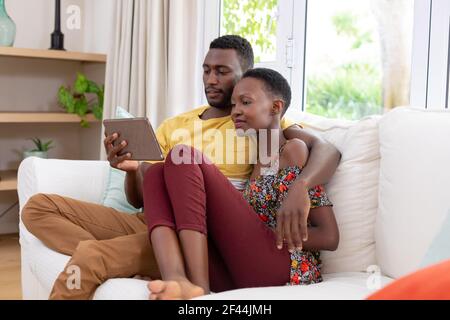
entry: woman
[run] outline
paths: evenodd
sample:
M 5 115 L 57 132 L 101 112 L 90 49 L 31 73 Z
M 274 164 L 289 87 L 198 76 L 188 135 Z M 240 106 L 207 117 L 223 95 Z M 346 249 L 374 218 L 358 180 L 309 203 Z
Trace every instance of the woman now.
M 287 141 L 281 132 L 280 121 L 291 102 L 291 91 L 288 83 L 278 72 L 267 69 L 254 69 L 247 72 L 235 87 L 232 99 L 233 106 L 231 116 L 236 128 L 240 133 L 255 129 L 259 147 L 258 155 L 265 150 L 271 161 L 269 166 L 259 158 L 243 192 L 236 190 L 226 177 L 199 152 L 189 147 L 184 146 L 171 151 L 163 164 L 153 165 L 146 173 L 144 183 L 144 205 L 150 239 L 163 279 L 149 282 L 150 299 L 188 299 L 213 292 L 249 287 L 307 284 L 321 282 L 319 250 L 336 250 L 340 238 L 331 203 L 328 199 L 323 188 L 319 186 L 309 192 L 311 207 L 309 218 L 309 233 L 315 233 L 314 240 L 301 241 L 298 229 L 276 214 L 292 184 L 300 174 L 308 159 L 308 150 L 305 143 L 296 139 Z M 173 160 L 179 157 L 186 159 L 186 155 L 192 162 L 180 164 Z M 268 141 L 263 141 L 259 130 L 267 130 Z M 283 246 L 282 238 L 295 239 Z M 272 149 L 272 142 L 279 142 L 280 148 Z

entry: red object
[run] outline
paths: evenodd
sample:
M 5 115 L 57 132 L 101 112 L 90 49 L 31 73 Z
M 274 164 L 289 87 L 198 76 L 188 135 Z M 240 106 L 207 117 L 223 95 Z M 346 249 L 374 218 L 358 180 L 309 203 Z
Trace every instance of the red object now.
M 306 272 L 309 271 L 309 267 L 307 263 L 306 262 L 302 262 L 301 265 L 301 270 L 302 272 Z
M 299 284 L 299 278 L 298 273 L 295 273 L 293 277 L 292 278 L 292 282 L 297 285 Z
M 281 183 L 279 187 L 279 191 L 282 192 L 286 191 L 287 189 L 286 185 L 285 185 Z
M 397 280 L 372 295 L 367 299 L 372 300 L 450 300 L 450 260 L 444 262 L 418 271 Z
M 295 179 L 296 178 L 296 174 L 291 172 L 285 177 L 285 179 L 283 180 L 287 181 L 291 181 Z

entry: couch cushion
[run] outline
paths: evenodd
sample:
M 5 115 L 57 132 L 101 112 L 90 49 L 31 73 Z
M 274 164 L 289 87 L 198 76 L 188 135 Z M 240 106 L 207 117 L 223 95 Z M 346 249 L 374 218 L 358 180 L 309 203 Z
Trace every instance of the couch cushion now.
M 381 164 L 379 194 L 380 201 L 376 227 L 377 255 L 380 267 L 384 273 L 392 277 L 397 278 L 417 269 L 427 250 L 440 229 L 450 206 L 450 146 L 450 111 L 427 111 L 422 109 L 398 108 L 383 117 L 380 123 L 380 140 Z
M 306 286 L 285 286 L 243 289 L 217 293 L 196 298 L 195 300 L 275 300 L 279 299 L 294 300 L 311 300 L 316 299 L 323 300 L 327 299 L 336 300 L 357 300 L 364 299 L 378 289 L 390 283 L 392 279 L 386 277 L 380 276 L 373 282 L 370 277 L 377 277 L 377 274 L 361 273 L 338 273 L 324 276 L 324 282 L 317 284 Z M 94 297 L 95 300 L 121 300 L 125 299 L 144 300 L 148 299 L 150 293 L 147 288 L 147 282 L 142 280 L 132 279 L 111 279 L 98 288 Z M 374 282 L 378 286 L 372 286 Z
M 377 289 L 390 283 L 392 279 L 380 275 L 376 281 L 378 286 L 372 286 L 372 279 L 369 277 L 379 276 L 375 274 L 351 272 L 349 273 L 326 274 L 322 283 L 305 286 L 286 286 L 242 289 L 213 294 L 197 298 L 194 300 L 358 300 L 365 299 Z
M 450 260 L 450 211 L 449 211 L 444 222 L 440 228 L 440 230 L 437 235 L 434 239 L 431 245 L 428 249 L 422 261 L 421 260 L 420 268 L 424 268 L 438 263 L 446 260 Z
M 94 295 L 93 300 L 148 300 L 150 293 L 147 287 L 147 281 L 136 279 L 129 279 L 122 278 L 118 279 L 111 279 L 102 284 L 96 291 Z
M 289 116 L 302 124 L 306 130 L 310 130 L 319 134 L 334 145 L 342 154 L 341 162 L 334 176 L 326 188 L 330 199 L 334 205 L 334 209 L 340 232 L 340 241 L 338 249 L 334 252 L 322 252 L 323 268 L 323 273 L 350 272 L 365 272 L 368 267 L 375 264 L 375 240 L 374 231 L 378 200 L 379 156 L 378 130 L 379 116 L 368 117 L 360 121 L 333 120 L 303 113 L 295 114 L 291 112 Z
M 107 185 L 103 197 L 102 204 L 108 207 L 113 208 L 121 212 L 133 214 L 137 212 L 142 211 L 142 208 L 138 209 L 135 208 L 127 201 L 124 185 L 126 174 L 126 172 L 111 167 L 109 172 Z M 115 119 L 126 119 L 135 118 L 135 116 L 126 111 L 123 107 L 117 106 L 116 109 Z
M 54 193 L 88 202 L 99 203 L 102 201 L 103 194 L 106 187 L 109 168 L 109 162 L 99 161 L 57 160 L 51 159 L 43 159 L 32 157 L 26 159 L 21 162 L 18 173 L 18 193 L 20 204 L 20 211 L 24 206 L 30 197 L 37 193 Z

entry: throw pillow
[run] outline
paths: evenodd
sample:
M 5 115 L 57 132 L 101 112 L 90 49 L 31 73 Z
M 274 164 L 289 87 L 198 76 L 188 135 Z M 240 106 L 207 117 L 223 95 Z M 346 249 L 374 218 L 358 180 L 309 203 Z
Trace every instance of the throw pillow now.
M 395 281 L 368 297 L 368 300 L 450 300 L 450 260 L 448 260 L 435 265 L 425 268 L 403 277 Z
M 422 268 L 450 259 L 450 210 L 439 232 L 433 241 L 422 261 L 421 266 Z
M 105 191 L 102 204 L 105 206 L 110 207 L 122 212 L 129 213 L 136 213 L 143 210 L 141 209 L 137 209 L 127 202 L 124 186 L 125 178 L 126 174 L 125 172 L 111 167 L 110 169 L 108 182 L 107 187 Z M 116 107 L 115 119 L 126 118 L 133 118 L 134 116 L 121 107 Z
M 306 113 L 292 112 L 286 115 L 300 124 L 307 130 L 321 136 L 342 152 L 342 159 L 336 172 L 329 184 L 325 186 L 329 197 L 334 206 L 333 208 L 340 231 L 340 242 L 337 250 L 333 252 L 327 251 L 321 252 L 321 259 L 323 263 L 322 271 L 324 274 L 344 272 L 366 272 L 370 266 L 376 264 L 375 253 L 375 244 L 374 229 L 378 204 L 378 191 L 377 193 L 380 160 L 379 151 L 378 130 L 379 116 L 373 116 L 357 121 L 330 119 Z

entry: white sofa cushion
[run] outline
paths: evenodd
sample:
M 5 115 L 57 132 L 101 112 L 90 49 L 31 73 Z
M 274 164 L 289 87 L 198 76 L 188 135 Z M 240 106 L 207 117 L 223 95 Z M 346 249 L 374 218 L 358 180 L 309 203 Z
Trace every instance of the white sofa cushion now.
M 34 157 L 30 157 L 22 161 L 19 168 L 18 181 L 18 191 L 20 206 L 21 210 L 30 197 L 37 193 L 53 193 L 62 195 L 89 202 L 101 203 L 106 186 L 108 182 L 108 176 L 110 167 L 108 162 L 100 161 L 83 161 L 44 159 Z
M 322 251 L 323 273 L 354 272 L 365 272 L 368 267 L 375 264 L 375 238 L 374 231 L 378 202 L 379 157 L 378 126 L 380 116 L 369 117 L 357 122 L 329 119 L 304 113 L 297 114 L 290 112 L 288 116 L 301 123 L 305 128 L 319 134 L 335 146 L 342 154 L 341 162 L 334 176 L 326 188 L 328 194 L 334 205 L 334 209 L 340 232 L 340 241 L 338 249 L 334 252 Z
M 248 288 L 223 292 L 200 297 L 193 300 L 290 300 L 358 300 L 365 299 L 380 287 L 383 287 L 392 281 L 392 279 L 376 274 L 352 272 L 340 273 L 324 275 L 324 282 L 306 286 L 284 286 L 260 288 Z
M 379 190 L 379 209 L 376 227 L 377 259 L 384 274 L 397 278 L 417 269 L 427 250 L 441 226 L 450 207 L 450 111 L 427 111 L 422 109 L 398 108 L 383 117 L 380 123 L 380 138 L 381 166 Z

